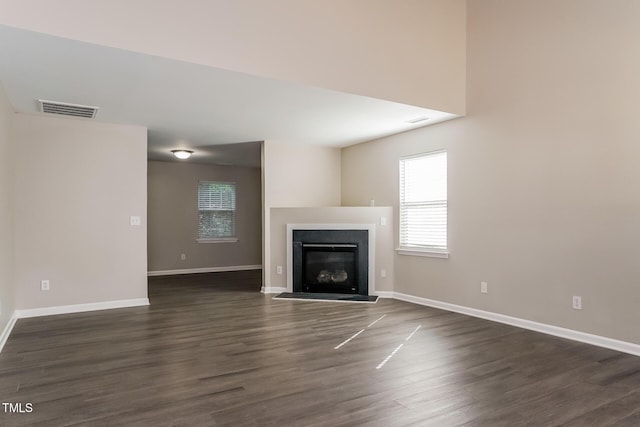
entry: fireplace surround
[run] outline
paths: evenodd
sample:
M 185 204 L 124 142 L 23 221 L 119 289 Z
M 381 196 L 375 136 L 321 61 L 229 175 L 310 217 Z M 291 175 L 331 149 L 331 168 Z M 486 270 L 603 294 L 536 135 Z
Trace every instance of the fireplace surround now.
M 374 241 L 375 225 L 371 224 L 315 224 L 287 224 L 287 251 L 288 255 L 287 288 L 294 293 L 327 293 L 368 295 L 374 291 L 373 275 L 374 267 Z

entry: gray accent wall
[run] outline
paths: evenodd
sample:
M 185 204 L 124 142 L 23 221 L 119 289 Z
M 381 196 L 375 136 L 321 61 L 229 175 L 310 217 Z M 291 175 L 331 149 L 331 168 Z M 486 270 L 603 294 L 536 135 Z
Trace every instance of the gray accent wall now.
M 148 262 L 149 272 L 210 268 L 240 267 L 261 265 L 262 225 L 261 190 L 261 172 L 259 168 L 199 164 L 187 162 L 172 162 L 150 161 L 148 165 Z M 237 195 L 236 228 L 238 242 L 214 243 L 197 243 L 198 216 L 197 203 L 197 190 L 199 181 L 212 181 L 235 182 Z M 181 260 L 181 254 L 185 254 L 186 260 Z
M 399 157 L 447 148 L 449 163 L 449 259 L 395 255 L 394 291 L 640 344 L 640 298 L 638 248 L 640 237 L 640 97 L 639 82 L 640 4 L 633 2 L 604 2 L 569 0 L 557 2 L 476 0 L 468 2 L 467 117 L 342 149 L 342 202 L 344 206 L 367 206 L 372 198 L 379 205 L 393 205 L 397 231 Z M 582 296 L 583 310 L 572 310 L 573 295 Z M 480 281 L 488 282 L 488 294 L 480 294 Z
M 14 202 L 13 179 L 13 170 L 14 160 L 12 156 L 11 137 L 11 125 L 13 110 L 5 94 L 4 89 L 0 83 L 0 336 L 8 324 L 15 309 L 14 290 L 14 257 L 13 253 L 14 247 L 13 216 L 12 210 Z

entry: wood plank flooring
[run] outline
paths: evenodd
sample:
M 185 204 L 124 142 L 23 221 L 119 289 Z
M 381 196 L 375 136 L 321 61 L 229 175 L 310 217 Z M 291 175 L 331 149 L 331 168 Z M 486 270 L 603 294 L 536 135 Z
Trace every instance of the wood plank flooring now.
M 128 425 L 153 426 L 193 425 L 198 426 L 460 426 L 610 426 L 640 426 L 640 358 L 475 318 L 393 300 L 369 304 L 275 300 L 259 293 L 259 271 L 149 278 L 150 306 L 26 319 L 19 320 L 0 357 L 0 401 L 34 405 L 31 413 L 5 413 L 0 406 L 0 426 Z

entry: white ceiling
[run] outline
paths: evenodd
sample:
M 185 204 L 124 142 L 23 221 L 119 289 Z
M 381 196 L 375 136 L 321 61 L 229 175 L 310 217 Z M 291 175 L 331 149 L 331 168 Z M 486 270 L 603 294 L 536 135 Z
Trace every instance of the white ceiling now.
M 269 140 L 294 144 L 309 144 L 341 147 L 412 129 L 456 117 L 455 115 L 403 104 L 252 76 L 235 72 L 61 38 L 0 25 L 0 79 L 10 100 L 17 112 L 38 113 L 38 98 L 100 107 L 96 121 L 142 125 L 149 129 L 148 157 L 153 160 L 172 160 L 170 149 L 185 148 L 195 150 L 193 161 L 223 164 L 260 165 L 258 141 Z M 431 120 L 412 124 L 407 121 L 424 116 Z

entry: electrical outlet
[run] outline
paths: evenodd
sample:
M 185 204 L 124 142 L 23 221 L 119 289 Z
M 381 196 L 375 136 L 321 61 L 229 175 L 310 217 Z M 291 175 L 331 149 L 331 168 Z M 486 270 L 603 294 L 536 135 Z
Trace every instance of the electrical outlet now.
M 276 272 L 278 275 L 282 275 L 283 273 L 283 267 L 280 265 L 279 264 L 276 268 Z
M 572 305 L 573 309 L 580 310 L 582 309 L 582 303 L 581 296 L 573 296 L 572 301 Z
M 481 293 L 488 293 L 488 283 L 483 281 L 483 282 L 480 283 L 480 289 Z
M 41 283 L 41 291 L 49 291 L 50 289 L 50 281 L 48 280 L 42 280 Z
M 381 269 L 380 274 L 380 275 L 382 278 L 386 278 L 386 269 Z
M 141 224 L 141 217 L 139 216 L 131 216 L 130 219 L 130 225 L 133 226 L 140 226 Z
M 182 261 L 185 261 L 186 259 L 186 254 L 182 253 L 180 257 Z

